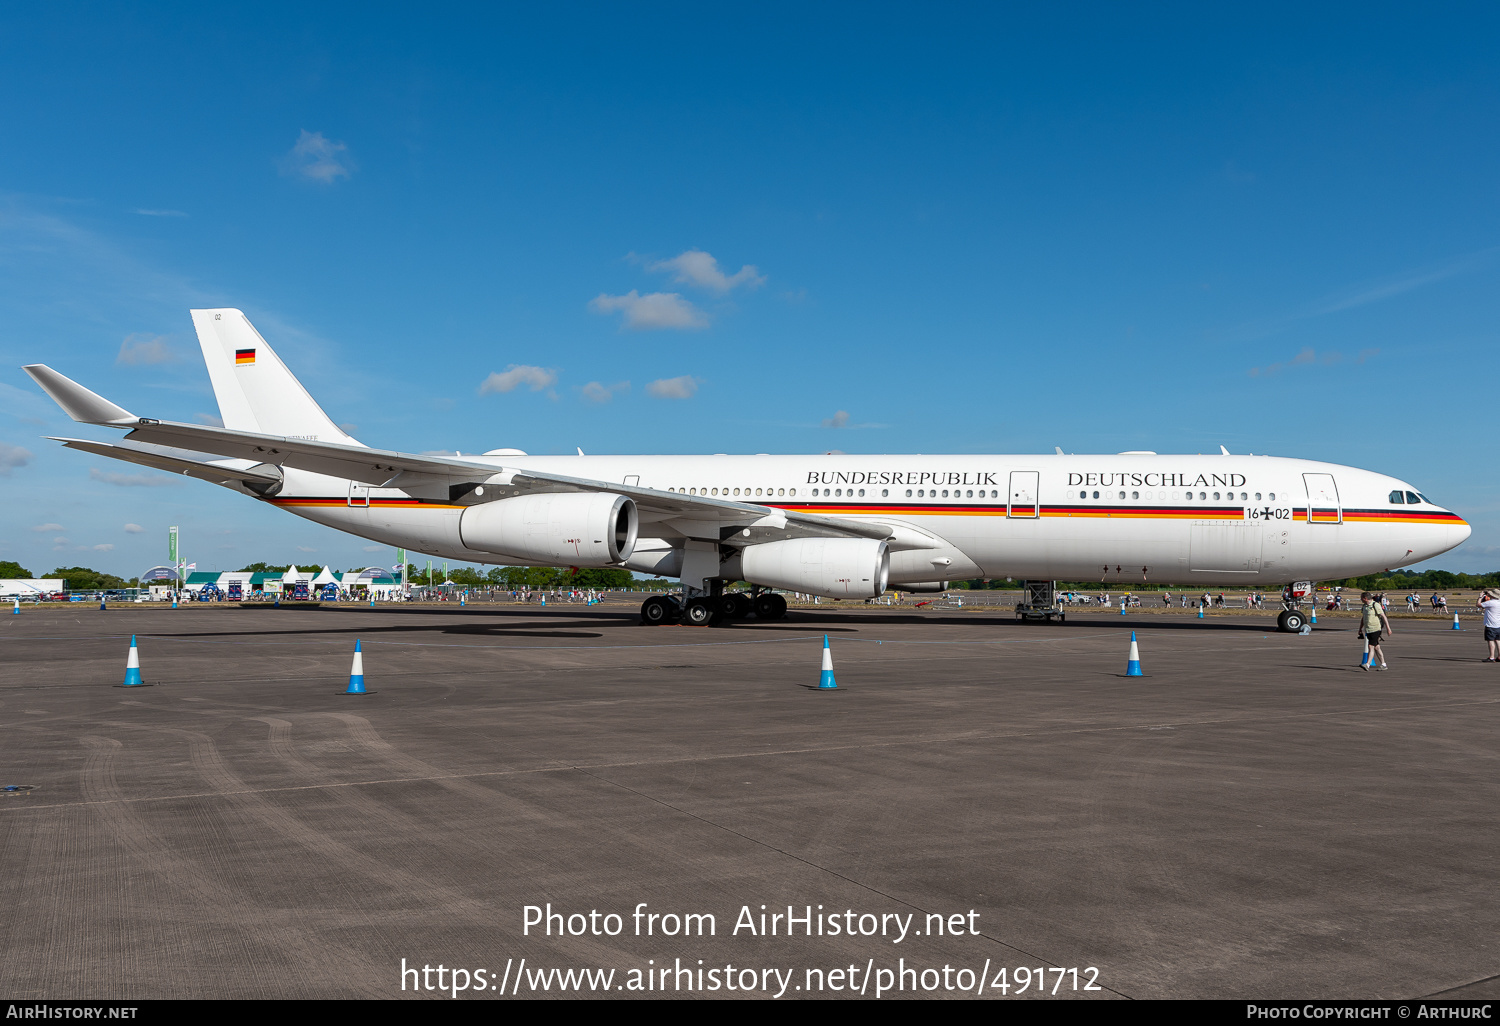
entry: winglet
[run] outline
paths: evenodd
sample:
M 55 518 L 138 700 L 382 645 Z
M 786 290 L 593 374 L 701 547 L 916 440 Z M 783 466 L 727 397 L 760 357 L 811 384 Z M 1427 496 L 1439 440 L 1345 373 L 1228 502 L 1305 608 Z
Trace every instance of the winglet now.
M 22 368 L 73 420 L 82 423 L 109 425 L 123 427 L 136 425 L 139 419 L 135 415 L 43 364 L 27 365 Z

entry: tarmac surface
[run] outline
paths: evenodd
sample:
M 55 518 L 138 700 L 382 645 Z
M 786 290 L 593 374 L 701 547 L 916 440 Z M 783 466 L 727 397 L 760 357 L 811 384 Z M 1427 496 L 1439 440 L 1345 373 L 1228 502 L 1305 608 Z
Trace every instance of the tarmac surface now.
M 701 996 L 715 969 L 723 997 L 805 996 L 873 998 L 883 983 L 930 996 L 1016 996 L 1023 966 L 1060 997 L 1500 997 L 1500 666 L 1489 664 L 1475 623 L 1398 622 L 1387 672 L 1362 673 L 1352 619 L 1320 624 L 1311 636 L 1276 635 L 1267 616 L 1070 612 L 1066 625 L 1023 625 L 1002 614 L 795 610 L 783 623 L 643 628 L 630 607 L 318 609 L 38 609 L 0 619 L 0 785 L 32 785 L 0 797 L 0 998 L 437 997 L 438 973 L 402 975 L 402 966 L 466 970 L 469 1001 L 541 994 L 540 971 L 614 968 L 606 993 Z M 645 915 L 713 914 L 714 936 L 662 936 L 672 918 L 633 924 L 638 904 Z M 813 906 L 814 935 L 759 935 L 765 915 Z M 584 935 L 524 933 L 525 907 L 550 905 Z M 118 689 L 132 632 L 149 688 Z M 355 639 L 361 640 L 369 695 L 344 696 Z M 831 641 L 838 691 L 815 690 L 824 633 Z M 1124 677 L 1131 629 L 1137 631 L 1145 678 Z

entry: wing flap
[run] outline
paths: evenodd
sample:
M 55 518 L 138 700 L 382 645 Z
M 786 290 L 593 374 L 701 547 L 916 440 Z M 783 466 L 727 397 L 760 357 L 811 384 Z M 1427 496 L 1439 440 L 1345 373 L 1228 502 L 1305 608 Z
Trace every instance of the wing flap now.
M 233 481 L 266 486 L 277 484 L 282 480 L 281 474 L 273 468 L 265 467 L 237 468 L 193 458 L 183 451 L 164 452 L 127 444 L 100 442 L 91 440 L 48 436 L 67 447 L 169 472 L 217 482 Z

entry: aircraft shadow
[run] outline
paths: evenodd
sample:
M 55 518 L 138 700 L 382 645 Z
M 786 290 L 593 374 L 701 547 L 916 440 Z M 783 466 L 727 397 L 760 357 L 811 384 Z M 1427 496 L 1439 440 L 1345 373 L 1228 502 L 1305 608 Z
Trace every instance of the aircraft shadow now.
M 166 638 L 242 637 L 314 635 L 358 635 L 365 637 L 386 634 L 405 634 L 420 633 L 454 635 L 571 638 L 601 638 L 604 634 L 594 631 L 548 629 L 526 630 L 483 625 L 446 624 L 416 625 L 401 624 L 397 625 L 373 625 L 301 629 L 297 628 L 227 631 L 173 632 L 152 632 L 142 636 Z

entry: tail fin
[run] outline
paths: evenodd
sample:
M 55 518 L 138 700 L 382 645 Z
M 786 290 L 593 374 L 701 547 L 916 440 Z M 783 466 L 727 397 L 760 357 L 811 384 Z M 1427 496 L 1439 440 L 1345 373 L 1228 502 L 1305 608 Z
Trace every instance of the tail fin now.
M 192 310 L 191 313 L 225 428 L 357 445 L 361 444 L 332 422 L 239 309 Z

